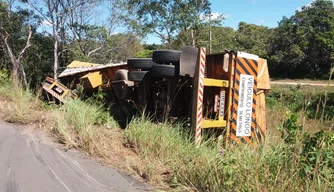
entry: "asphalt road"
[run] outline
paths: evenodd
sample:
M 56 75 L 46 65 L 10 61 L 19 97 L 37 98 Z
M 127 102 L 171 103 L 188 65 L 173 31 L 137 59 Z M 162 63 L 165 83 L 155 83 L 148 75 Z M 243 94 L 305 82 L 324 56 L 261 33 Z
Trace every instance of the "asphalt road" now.
M 324 86 L 334 87 L 334 84 L 317 83 L 301 82 L 285 82 L 273 81 L 275 82 L 271 82 L 271 84 L 282 85 L 293 85 L 297 86 L 295 85 L 308 86 L 319 86 L 326 87 Z
M 0 192 L 87 192 L 132 191 L 148 191 L 148 187 L 129 176 L 122 174 L 115 170 L 101 165 L 77 151 L 63 151 L 60 146 L 47 139 L 40 131 L 36 131 L 32 129 L 27 129 L 17 125 L 5 123 L 0 121 Z

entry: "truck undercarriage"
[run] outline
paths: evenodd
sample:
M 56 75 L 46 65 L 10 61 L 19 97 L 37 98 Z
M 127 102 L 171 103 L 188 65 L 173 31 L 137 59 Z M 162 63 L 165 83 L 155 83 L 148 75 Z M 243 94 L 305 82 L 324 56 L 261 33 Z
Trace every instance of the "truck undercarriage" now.
M 63 73 L 59 75 L 59 80 L 72 90 L 77 91 L 77 87 L 81 86 L 87 94 L 95 92 L 100 88 L 106 93 L 114 104 L 112 112 L 115 118 L 119 120 L 121 127 L 125 127 L 134 115 L 144 115 L 156 122 L 173 122 L 181 123 L 186 127 L 190 128 L 195 136 L 195 142 L 200 144 L 202 132 L 211 132 L 225 136 L 226 142 L 231 141 L 235 143 L 249 143 L 254 144 L 262 141 L 265 134 L 264 107 L 264 92 L 270 88 L 269 77 L 266 60 L 251 54 L 226 50 L 218 53 L 206 54 L 205 48 L 185 47 L 181 51 L 173 50 L 158 50 L 153 52 L 152 58 L 129 58 L 126 63 L 103 65 L 75 62 L 71 63 Z M 43 89 L 49 93 L 47 86 Z

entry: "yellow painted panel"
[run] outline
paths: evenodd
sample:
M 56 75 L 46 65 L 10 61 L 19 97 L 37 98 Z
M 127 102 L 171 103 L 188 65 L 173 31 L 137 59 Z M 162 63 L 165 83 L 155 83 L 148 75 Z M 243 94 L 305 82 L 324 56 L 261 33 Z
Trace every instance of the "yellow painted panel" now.
M 229 87 L 229 81 L 223 80 L 213 79 L 209 78 L 205 78 L 204 81 L 204 86 L 220 87 L 227 87 L 225 88 Z
M 102 73 L 101 75 L 100 71 L 95 71 L 97 72 L 92 72 L 87 74 L 84 76 L 80 78 L 83 82 L 83 83 L 84 88 L 88 88 L 87 89 L 91 88 L 95 88 L 101 85 L 102 83 Z
M 202 120 L 201 128 L 222 128 L 226 127 L 226 121 L 224 120 L 220 121 L 222 120 Z
M 68 66 L 67 64 L 67 68 L 73 68 L 84 67 L 88 67 L 100 65 L 100 64 L 91 63 L 78 61 L 75 61 L 71 62 Z
M 271 89 L 270 83 L 270 79 L 269 74 L 267 60 L 263 59 L 260 58 L 258 61 L 258 78 L 257 87 L 258 89 L 269 90 Z

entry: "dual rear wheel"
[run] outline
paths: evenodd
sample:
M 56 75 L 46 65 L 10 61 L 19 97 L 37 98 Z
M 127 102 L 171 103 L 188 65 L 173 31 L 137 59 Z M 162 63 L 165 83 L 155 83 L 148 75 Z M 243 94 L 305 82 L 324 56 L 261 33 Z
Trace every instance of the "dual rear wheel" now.
M 152 58 L 132 58 L 127 60 L 128 68 L 133 69 L 139 71 L 132 71 L 128 72 L 128 76 L 130 81 L 140 82 L 148 75 L 156 77 L 174 77 L 179 75 L 178 70 L 180 62 L 181 51 L 171 50 L 158 50 L 153 52 Z

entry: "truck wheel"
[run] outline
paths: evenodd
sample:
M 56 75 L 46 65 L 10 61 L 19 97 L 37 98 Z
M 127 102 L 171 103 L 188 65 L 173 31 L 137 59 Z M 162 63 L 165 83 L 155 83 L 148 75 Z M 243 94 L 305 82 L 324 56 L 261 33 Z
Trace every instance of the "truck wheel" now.
M 144 79 L 145 75 L 149 72 L 147 71 L 130 71 L 132 72 L 128 72 L 128 76 L 130 81 L 140 82 Z
M 152 58 L 155 63 L 162 64 L 178 64 L 180 60 L 181 52 L 182 51 L 172 50 L 155 50 L 157 51 L 153 51 L 153 55 Z
M 151 72 L 152 76 L 159 77 L 173 77 L 179 75 L 176 72 L 175 66 L 173 65 L 162 65 L 158 64 L 153 66 L 152 67 Z
M 131 58 L 127 60 L 127 62 L 128 68 L 133 69 L 142 69 L 147 70 L 151 69 L 151 67 L 155 64 L 157 64 L 151 59 L 153 58 Z
M 130 97 L 132 92 L 132 88 L 134 84 L 133 82 L 128 79 L 128 70 L 122 69 L 120 69 L 116 71 L 113 79 L 114 80 L 114 84 L 113 82 L 112 85 L 116 98 L 120 100 L 124 100 Z
M 124 69 L 120 69 L 116 71 L 113 78 L 114 81 L 123 80 L 128 80 L 128 70 Z

